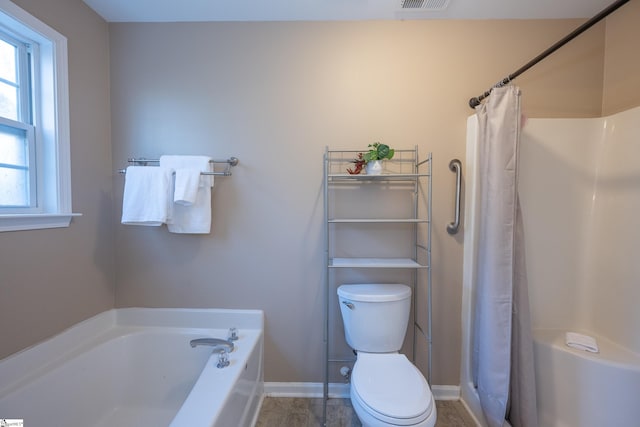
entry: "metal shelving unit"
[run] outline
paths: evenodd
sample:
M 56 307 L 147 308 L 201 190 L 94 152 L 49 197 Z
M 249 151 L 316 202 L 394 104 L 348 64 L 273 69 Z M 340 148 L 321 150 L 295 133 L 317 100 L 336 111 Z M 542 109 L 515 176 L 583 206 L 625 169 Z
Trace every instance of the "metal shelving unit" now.
M 338 150 L 326 149 L 324 159 L 324 195 L 326 284 L 324 329 L 325 369 L 323 395 L 323 425 L 326 425 L 326 412 L 329 389 L 330 365 L 334 363 L 342 363 L 356 360 L 332 355 L 330 319 L 330 303 L 337 288 L 336 273 L 353 270 L 364 271 L 402 270 L 410 272 L 413 303 L 413 359 L 415 364 L 416 354 L 416 340 L 419 335 L 425 338 L 427 346 L 427 381 L 431 379 L 432 340 L 431 325 L 431 237 L 432 185 L 432 157 L 430 152 L 424 160 L 419 160 L 417 146 L 409 150 L 396 150 L 394 159 L 385 161 L 386 173 L 371 176 L 362 174 L 354 175 L 345 172 L 359 152 L 366 150 Z M 337 241 L 340 234 L 350 229 L 360 227 L 363 234 L 372 233 L 370 227 L 393 233 L 398 229 L 412 240 L 407 243 L 408 251 L 400 256 L 355 256 L 351 253 L 340 255 Z M 339 201 L 333 195 L 338 191 L 355 195 L 348 203 L 358 203 L 358 193 L 380 187 L 391 193 L 398 185 L 411 195 L 406 216 L 387 216 L 383 213 L 375 217 L 368 216 L 376 213 L 369 209 L 365 218 L 356 208 L 357 215 L 337 214 Z M 421 328 L 416 319 L 418 292 L 426 292 L 426 328 Z M 366 252 L 386 252 L 383 244 L 366 248 Z M 358 248 L 352 249 L 346 252 L 358 252 Z

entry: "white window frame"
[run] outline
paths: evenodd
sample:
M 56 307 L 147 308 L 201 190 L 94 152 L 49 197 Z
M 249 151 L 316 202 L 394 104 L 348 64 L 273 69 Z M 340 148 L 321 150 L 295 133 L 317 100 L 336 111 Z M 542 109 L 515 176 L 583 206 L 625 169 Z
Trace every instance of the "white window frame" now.
M 37 188 L 39 193 L 37 213 L 7 213 L 7 210 L 0 209 L 0 232 L 63 227 L 68 227 L 73 216 L 81 215 L 72 213 L 70 159 L 69 100 L 68 87 L 67 38 L 8 0 L 0 0 L 0 24 L 11 32 L 33 41 L 39 47 L 32 53 L 38 55 L 39 70 L 35 70 L 36 85 L 38 93 L 34 98 L 36 128 Z
M 0 25 L 1 39 L 6 43 L 15 47 L 15 54 L 16 81 L 8 84 L 17 83 L 18 87 L 16 111 L 16 117 L 0 117 L 0 126 L 6 128 L 6 132 L 24 136 L 26 148 L 28 155 L 27 163 L 28 173 L 28 200 L 27 206 L 5 207 L 0 208 L 5 211 L 0 213 L 16 213 L 20 214 L 31 213 L 43 213 L 42 202 L 38 200 L 38 196 L 41 192 L 37 192 L 36 141 L 35 129 L 33 122 L 35 114 L 32 98 L 39 93 L 35 82 L 28 81 L 38 68 L 39 56 L 37 52 L 38 45 L 20 35 L 17 39 L 5 26 Z

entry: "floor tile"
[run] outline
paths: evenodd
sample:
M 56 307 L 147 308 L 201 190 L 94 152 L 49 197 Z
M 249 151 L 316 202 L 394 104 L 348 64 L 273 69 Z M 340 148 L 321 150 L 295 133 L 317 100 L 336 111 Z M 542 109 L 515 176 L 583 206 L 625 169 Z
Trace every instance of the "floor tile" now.
M 291 398 L 282 398 L 266 397 L 263 402 L 256 427 L 322 427 L 323 411 L 323 399 Z M 437 415 L 436 427 L 476 427 L 475 423 L 460 401 L 436 401 Z M 328 399 L 327 404 L 327 427 L 358 427 L 362 426 L 355 413 L 349 399 Z

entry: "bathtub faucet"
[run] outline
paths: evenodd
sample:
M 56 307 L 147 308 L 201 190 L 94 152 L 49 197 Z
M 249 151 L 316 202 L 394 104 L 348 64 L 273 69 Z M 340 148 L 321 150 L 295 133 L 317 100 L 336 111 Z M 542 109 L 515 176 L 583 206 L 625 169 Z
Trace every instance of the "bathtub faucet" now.
M 232 352 L 234 348 L 233 342 L 227 340 L 216 338 L 200 338 L 189 341 L 192 348 L 194 348 L 197 346 L 209 346 L 213 347 L 213 352 L 218 354 L 218 362 L 216 366 L 219 368 L 224 368 L 230 364 L 228 357 L 228 353 Z
M 210 346 L 214 347 L 214 352 L 222 350 L 228 353 L 233 351 L 234 347 L 234 343 L 230 341 L 222 339 L 216 338 L 201 338 L 195 339 L 190 341 L 191 347 L 202 346 Z

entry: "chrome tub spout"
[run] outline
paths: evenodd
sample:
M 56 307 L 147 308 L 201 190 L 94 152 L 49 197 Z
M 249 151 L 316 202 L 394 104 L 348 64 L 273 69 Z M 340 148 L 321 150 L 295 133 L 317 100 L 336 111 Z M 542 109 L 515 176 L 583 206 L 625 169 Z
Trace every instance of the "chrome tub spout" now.
M 214 351 L 218 350 L 218 351 L 222 350 L 228 352 L 232 352 L 234 348 L 234 343 L 230 341 L 222 339 L 216 338 L 201 338 L 195 339 L 190 341 L 191 347 L 202 346 L 209 346 L 214 347 Z
M 229 363 L 228 353 L 232 352 L 234 348 L 233 342 L 227 340 L 216 338 L 198 338 L 190 341 L 191 347 L 202 346 L 211 346 L 213 353 L 218 353 L 218 362 L 216 366 L 219 368 L 223 368 L 230 365 L 230 361 Z

